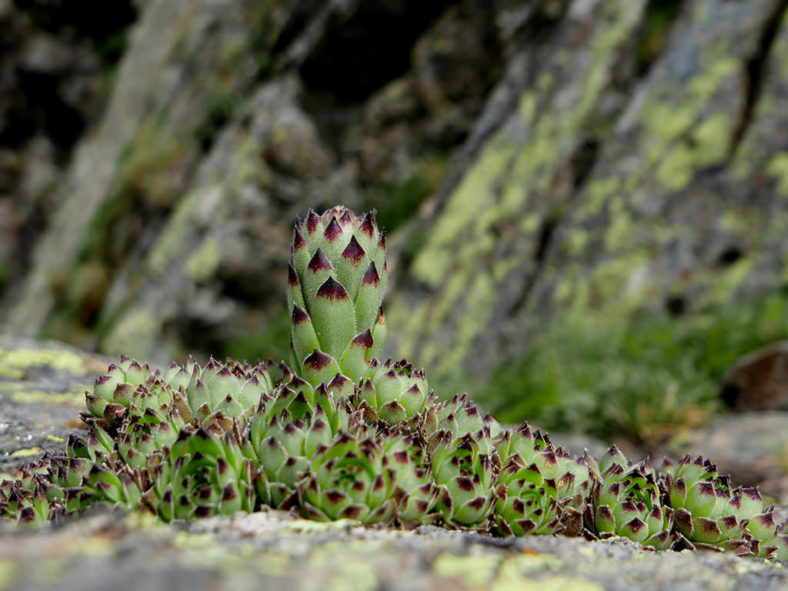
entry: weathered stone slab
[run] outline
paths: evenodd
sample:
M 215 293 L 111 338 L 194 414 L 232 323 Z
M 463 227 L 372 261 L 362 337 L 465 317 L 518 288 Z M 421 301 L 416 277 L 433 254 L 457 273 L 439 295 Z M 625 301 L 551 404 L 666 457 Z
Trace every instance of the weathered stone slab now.
M 697 552 L 647 552 L 625 539 L 594 543 L 576 538 L 530 537 L 506 540 L 430 527 L 411 532 L 361 527 L 348 522 L 325 524 L 301 520 L 279 510 L 207 520 L 165 527 L 141 516 L 116 513 L 98 514 L 58 528 L 36 532 L 8 534 L 0 537 L 0 589 L 60 589 L 64 590 L 101 589 L 241 590 L 250 589 L 348 590 L 504 590 L 521 589 L 596 591 L 600 590 L 715 589 L 761 591 L 786 589 L 788 572 L 782 564 L 736 558 L 732 555 Z
M 82 428 L 78 413 L 84 409 L 84 393 L 91 385 L 96 375 L 105 370 L 108 364 L 108 359 L 59 343 L 45 342 L 0 335 L 0 471 L 39 456 L 45 450 L 63 449 L 69 432 Z

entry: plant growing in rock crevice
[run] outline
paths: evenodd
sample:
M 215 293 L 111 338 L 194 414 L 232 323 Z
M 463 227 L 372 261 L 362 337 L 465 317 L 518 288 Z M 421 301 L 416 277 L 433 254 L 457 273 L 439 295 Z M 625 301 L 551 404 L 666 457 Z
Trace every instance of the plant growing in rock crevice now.
M 584 535 L 590 538 L 628 537 L 651 549 L 696 548 L 731 550 L 741 555 L 788 560 L 788 536 L 755 489 L 733 489 L 708 460 L 687 458 L 656 471 L 647 459 L 633 465 L 613 446 L 600 460 L 574 457 L 526 424 L 505 430 L 490 415 L 484 416 L 465 394 L 440 403 L 429 389 L 425 373 L 405 361 L 377 360 L 387 332 L 382 304 L 386 280 L 385 239 L 371 212 L 360 218 L 341 206 L 296 222 L 287 290 L 291 324 L 291 366 L 209 361 L 204 367 L 193 360 L 161 371 L 122 357 L 86 394 L 87 437 L 71 436 L 65 453 L 49 455 L 6 476 L 0 484 L 0 518 L 30 524 L 59 520 L 99 504 L 152 511 L 165 521 L 255 510 L 264 505 L 296 510 L 308 518 L 323 520 L 350 518 L 361 522 L 412 527 L 430 523 L 507 535 L 545 534 Z

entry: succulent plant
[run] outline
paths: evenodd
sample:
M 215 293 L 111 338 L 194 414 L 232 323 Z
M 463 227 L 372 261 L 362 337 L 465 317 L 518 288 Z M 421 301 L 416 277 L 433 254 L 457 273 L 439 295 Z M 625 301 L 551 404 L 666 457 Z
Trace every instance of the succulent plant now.
M 394 517 L 397 507 L 397 500 L 394 495 L 394 471 L 383 462 L 384 454 L 380 443 L 372 438 L 362 438 L 341 432 L 331 444 L 319 446 L 311 461 L 308 473 L 298 485 L 299 504 L 304 515 L 310 518 L 323 521 L 345 518 L 357 520 L 363 523 L 386 523 Z
M 385 234 L 377 228 L 373 211 L 360 218 L 344 207 L 335 207 L 320 215 L 310 210 L 305 219 L 296 221 L 288 280 L 288 306 L 292 319 L 291 340 L 294 368 L 300 376 L 315 386 L 322 382 L 329 382 L 338 372 L 358 382 L 367 372 L 369 361 L 380 351 L 386 332 L 382 304 L 386 281 Z
M 254 469 L 252 461 L 246 457 L 242 449 L 237 429 L 231 429 L 221 432 L 219 428 L 194 427 L 188 424 L 180 432 L 176 441 L 168 453 L 153 456 L 147 472 L 142 475 L 148 478 L 144 501 L 165 521 L 255 510 L 256 502 L 254 487 Z
M 455 438 L 449 430 L 441 429 L 431 435 L 428 445 L 434 479 L 439 491 L 438 506 L 446 523 L 454 526 L 467 527 L 479 526 L 486 521 L 495 500 L 495 480 L 500 466 L 497 455 L 482 452 L 492 447 L 488 434 L 480 431 L 475 435 L 469 433 Z
M 601 479 L 596 485 L 593 492 L 593 517 L 588 516 L 593 533 L 603 539 L 614 536 L 623 536 L 649 547 L 662 550 L 668 548 L 672 544 L 673 510 L 661 503 L 657 476 L 648 459 L 633 465 L 629 463 L 623 453 L 614 445 L 601 458 L 597 468 Z
M 223 365 L 212 358 L 203 368 L 191 358 L 183 365 L 173 364 L 162 374 L 159 370 L 154 371 L 147 365 L 122 357 L 119 364 L 110 366 L 106 374 L 98 377 L 91 392 L 86 393 L 86 405 L 93 418 L 87 417 L 90 422 L 106 429 L 114 427 L 129 415 L 141 416 L 147 413 L 167 414 L 173 405 L 177 406 L 177 411 L 187 423 L 193 422 L 193 417 L 204 419 L 213 414 L 220 412 L 229 417 L 238 416 L 253 412 L 263 394 L 271 391 L 274 385 L 266 364 L 259 364 L 253 367 L 232 362 Z
M 397 499 L 396 516 L 397 520 L 406 527 L 435 522 L 438 515 L 436 508 L 438 489 L 434 483 L 426 454 L 424 443 L 413 436 L 398 434 L 384 439 L 383 446 L 384 453 L 383 466 L 392 469 L 394 480 L 394 495 Z
M 525 423 L 507 431 L 463 394 L 438 404 L 422 371 L 404 361 L 382 363 L 375 358 L 387 334 L 382 305 L 386 279 L 385 241 L 372 212 L 360 218 L 342 206 L 318 215 L 312 211 L 296 223 L 289 271 L 288 304 L 291 315 L 292 369 L 282 362 L 275 382 L 271 365 L 210 361 L 202 366 L 192 359 L 160 371 L 122 356 L 86 395 L 86 437 L 71 435 L 65 453 L 49 454 L 8 474 L 0 474 L 0 520 L 30 525 L 64 519 L 96 504 L 150 510 L 165 521 L 256 510 L 261 504 L 298 510 L 307 517 L 320 520 L 346 519 L 407 527 L 436 523 L 507 535 L 561 534 L 603 538 L 623 535 L 653 549 L 694 547 L 732 550 L 741 555 L 788 560 L 786 525 L 777 523 L 774 508 L 765 506 L 757 489 L 733 488 L 709 460 L 687 458 L 656 473 L 647 459 L 632 465 L 614 445 L 598 462 L 589 457 L 576 458 Z
M 783 533 L 784 524 L 778 525 L 774 518 L 773 507 L 765 507 L 759 491 L 755 488 L 732 488 L 728 478 L 717 474 L 716 467 L 711 461 L 700 456 L 694 459 L 687 455 L 676 465 L 666 465 L 663 486 L 676 513 L 677 526 L 681 533 L 697 546 L 710 549 L 719 548 L 733 551 L 738 554 L 772 557 L 780 552 L 785 554 L 786 539 Z
M 564 532 L 570 535 L 577 535 L 582 529 L 583 513 L 592 482 L 588 467 L 584 461 L 573 457 L 562 448 L 553 446 L 548 437 L 538 431 L 532 432 L 528 424 L 524 423 L 516 429 L 504 432 L 499 438 L 496 446 L 504 465 L 498 477 L 496 492 L 495 522 L 498 532 L 504 535 L 544 534 Z
M 310 465 L 310 461 L 320 446 L 329 445 L 340 432 L 354 430 L 362 423 L 361 414 L 353 409 L 341 394 L 348 392 L 345 382 L 339 378 L 327 386 L 322 384 L 316 388 L 293 375 L 287 384 L 280 384 L 272 395 L 263 397 L 255 414 L 250 420 L 249 441 L 255 457 L 261 466 L 257 472 L 255 481 L 258 493 L 262 501 L 275 507 L 280 506 L 295 493 L 297 484 Z
M 428 390 L 428 384 L 423 371 L 415 369 L 411 364 L 404 360 L 395 363 L 389 360 L 382 364 L 373 358 L 367 377 L 360 382 L 359 397 L 373 411 L 372 416 L 388 423 L 393 424 L 420 416 L 424 413 L 428 404 L 434 404 L 434 398 Z

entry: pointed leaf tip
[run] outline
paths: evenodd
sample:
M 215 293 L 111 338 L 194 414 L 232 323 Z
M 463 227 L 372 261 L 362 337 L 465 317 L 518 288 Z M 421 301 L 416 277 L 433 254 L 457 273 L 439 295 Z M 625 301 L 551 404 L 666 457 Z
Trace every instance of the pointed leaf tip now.
M 306 248 L 307 245 L 300 228 L 300 224 L 297 224 L 294 229 L 293 245 L 292 246 L 294 252 L 302 249 Z
M 310 320 L 308 313 L 304 309 L 297 305 L 293 305 L 292 322 L 293 325 L 298 325 L 305 322 L 309 322 Z
M 295 288 L 299 288 L 300 284 L 297 273 L 292 263 L 288 264 L 288 283 L 291 287 Z
M 365 255 L 365 252 L 354 236 L 352 236 L 350 241 L 342 253 L 342 258 L 350 262 L 355 266 L 357 266 Z
M 359 229 L 366 234 L 371 238 L 373 237 L 376 227 L 375 214 L 374 210 L 367 213 L 362 220 Z
M 314 273 L 316 273 L 321 270 L 333 270 L 330 262 L 325 256 L 319 248 L 315 253 L 311 259 L 308 264 L 308 269 Z
M 327 242 L 331 244 L 340 236 L 341 236 L 343 232 L 342 228 L 335 217 L 332 217 L 331 220 L 324 230 L 324 236 Z
M 374 262 L 371 262 L 362 280 L 362 286 L 369 285 L 378 286 L 380 282 L 380 279 L 376 268 Z
M 310 208 L 306 218 L 305 223 L 308 234 L 312 235 L 316 230 L 320 222 L 320 218 L 314 210 Z
M 313 353 L 306 357 L 304 361 L 304 366 L 318 372 L 328 366 L 334 361 L 332 357 L 324 353 L 317 349 L 314 349 Z
M 325 298 L 329 300 L 345 300 L 349 299 L 345 288 L 338 282 L 331 277 L 329 277 L 320 287 L 317 292 L 317 298 Z
M 359 346 L 365 349 L 371 348 L 373 346 L 374 342 L 370 329 L 368 329 L 361 333 L 354 338 L 349 346 Z

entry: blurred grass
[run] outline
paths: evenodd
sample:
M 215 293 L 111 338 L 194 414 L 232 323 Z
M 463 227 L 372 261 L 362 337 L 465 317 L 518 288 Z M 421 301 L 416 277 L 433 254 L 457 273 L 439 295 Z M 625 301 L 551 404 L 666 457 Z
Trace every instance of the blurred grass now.
M 706 312 L 673 317 L 666 314 L 642 314 L 626 321 L 596 316 L 563 316 L 537 337 L 521 357 L 501 364 L 486 381 L 466 379 L 463 389 L 469 390 L 473 398 L 502 421 L 516 423 L 527 419 L 546 429 L 589 433 L 608 440 L 623 435 L 639 443 L 656 444 L 678 429 L 700 426 L 721 409 L 717 397 L 721 376 L 739 357 L 774 341 L 788 338 L 788 297 L 775 295 L 765 299 Z M 436 391 L 448 392 L 458 382 L 434 380 Z

